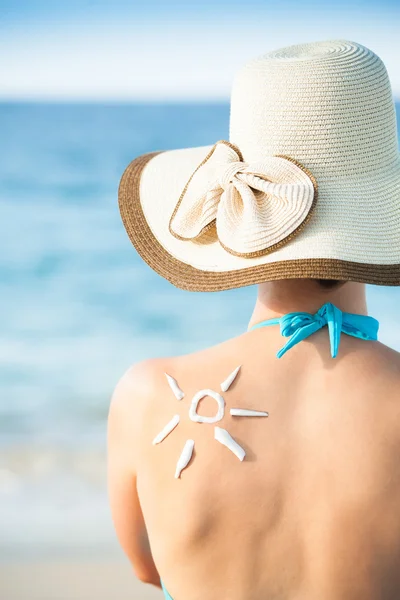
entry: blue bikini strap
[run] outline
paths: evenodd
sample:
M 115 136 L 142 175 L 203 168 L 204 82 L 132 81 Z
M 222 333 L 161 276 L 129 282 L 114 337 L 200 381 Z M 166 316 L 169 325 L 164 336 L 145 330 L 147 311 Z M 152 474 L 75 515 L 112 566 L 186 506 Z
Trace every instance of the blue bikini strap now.
M 361 339 L 370 340 L 377 340 L 377 336 L 379 323 L 374 317 L 344 312 L 331 303 L 326 303 L 314 314 L 303 312 L 294 312 L 286 314 L 279 318 L 270 319 L 257 323 L 248 329 L 248 331 L 264 326 L 270 325 L 279 324 L 281 335 L 290 338 L 286 344 L 278 351 L 277 356 L 279 358 L 292 347 L 326 325 L 328 325 L 331 355 L 333 358 L 337 356 L 340 340 L 341 332 Z
M 160 581 L 164 595 L 166 600 L 173 600 L 172 598 L 165 587 L 162 580 L 160 580 Z

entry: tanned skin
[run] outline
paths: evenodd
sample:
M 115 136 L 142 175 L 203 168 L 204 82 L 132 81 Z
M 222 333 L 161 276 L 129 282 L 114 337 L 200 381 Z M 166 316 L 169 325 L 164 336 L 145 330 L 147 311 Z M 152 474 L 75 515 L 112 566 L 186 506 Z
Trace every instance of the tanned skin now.
M 250 330 L 215 346 L 187 355 L 151 358 L 133 365 L 117 384 L 111 404 L 108 427 L 109 498 L 117 535 L 138 579 L 159 586 L 160 575 L 174 600 L 395 600 L 400 598 L 400 354 L 378 342 L 365 341 L 342 334 L 338 357 L 331 359 L 327 327 L 303 341 L 278 360 L 274 354 L 286 343 L 277 326 Z M 367 314 L 364 284 L 350 282 L 327 290 L 311 279 L 261 283 L 249 325 L 293 311 L 316 312 L 324 302 L 331 302 L 347 313 Z M 243 463 L 214 439 L 214 425 L 193 423 L 187 415 L 192 395 L 206 387 L 220 392 L 220 384 L 238 365 L 242 365 L 236 380 L 224 395 L 226 406 L 224 419 L 216 425 L 226 428 L 247 452 Z M 179 479 L 174 478 L 175 466 L 186 440 L 195 439 L 194 457 Z M 180 414 L 180 424 L 160 445 L 152 445 L 153 438 L 175 414 Z M 269 418 L 240 418 L 229 415 L 231 406 L 269 411 Z M 164 373 L 174 376 L 186 395 L 180 402 L 174 397 Z M 207 396 L 199 405 L 199 414 L 215 415 L 215 401 Z

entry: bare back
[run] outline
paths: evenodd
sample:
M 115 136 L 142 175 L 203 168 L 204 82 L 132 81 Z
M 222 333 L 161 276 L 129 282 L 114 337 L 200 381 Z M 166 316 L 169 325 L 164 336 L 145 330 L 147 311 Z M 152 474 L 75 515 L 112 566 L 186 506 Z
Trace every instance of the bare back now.
M 154 373 L 151 396 L 146 401 L 143 427 L 140 436 L 140 460 L 137 469 L 138 492 L 154 559 L 167 588 L 174 600 L 378 600 L 393 600 L 400 597 L 400 354 L 376 342 L 365 342 L 343 334 L 338 357 L 331 359 L 326 327 L 295 347 L 279 360 L 274 354 L 284 343 L 277 326 L 251 331 L 214 347 L 188 355 L 159 360 Z M 192 422 L 187 414 L 193 394 L 206 387 L 220 392 L 220 384 L 240 364 L 241 368 L 232 386 L 223 394 L 227 409 L 220 424 L 247 451 L 243 463 L 214 439 L 214 424 Z M 178 480 L 174 478 L 176 463 L 187 438 L 196 441 L 193 458 Z M 175 413 L 180 415 L 180 423 L 160 444 L 151 445 L 154 437 Z M 268 418 L 242 418 L 229 415 L 232 407 L 269 411 Z M 179 402 L 168 385 L 164 372 L 174 377 L 186 395 Z M 215 414 L 215 401 L 208 397 L 201 401 L 198 412 L 204 415 Z

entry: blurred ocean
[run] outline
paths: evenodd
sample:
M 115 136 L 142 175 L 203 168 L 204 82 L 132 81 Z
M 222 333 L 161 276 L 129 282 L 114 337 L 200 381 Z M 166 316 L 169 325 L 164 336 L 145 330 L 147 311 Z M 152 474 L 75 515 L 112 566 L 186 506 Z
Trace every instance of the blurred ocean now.
M 105 443 L 107 410 L 114 385 L 130 364 L 148 357 L 181 354 L 219 342 L 246 329 L 256 295 L 256 286 L 223 292 L 199 293 L 180 291 L 151 270 L 136 254 L 121 224 L 117 203 L 117 187 L 123 170 L 132 158 L 147 151 L 209 144 L 228 137 L 229 106 L 225 104 L 148 105 L 0 104 L 0 204 L 1 208 L 0 301 L 1 318 L 0 365 L 0 558 L 6 559 L 27 554 L 109 552 L 116 548 L 108 510 L 105 483 Z M 400 350 L 400 325 L 396 310 L 400 299 L 400 289 L 368 286 L 370 313 L 381 321 L 380 340 Z M 400 105 L 396 108 L 400 127 Z

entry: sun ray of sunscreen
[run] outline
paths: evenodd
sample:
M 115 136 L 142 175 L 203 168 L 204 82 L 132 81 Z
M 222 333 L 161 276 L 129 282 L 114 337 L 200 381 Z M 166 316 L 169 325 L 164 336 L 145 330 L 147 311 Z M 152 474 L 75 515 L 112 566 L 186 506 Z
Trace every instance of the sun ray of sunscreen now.
M 188 439 L 186 442 L 181 454 L 176 465 L 175 478 L 179 478 L 182 470 L 187 466 L 191 459 L 194 447 L 194 440 Z
M 233 416 L 245 416 L 249 417 L 254 416 L 263 416 L 268 417 L 269 413 L 264 411 L 260 411 L 247 409 L 235 408 L 231 408 L 229 413 Z
M 214 435 L 215 439 L 225 446 L 230 450 L 238 457 L 240 461 L 244 461 L 243 460 L 245 456 L 245 451 L 232 437 L 228 432 L 228 431 L 215 425 L 215 430 Z
M 176 380 L 171 376 L 164 372 L 167 378 L 169 384 L 175 396 L 178 400 L 180 400 L 184 397 L 184 393 L 180 388 Z
M 220 384 L 221 390 L 224 392 L 228 390 L 230 386 L 233 382 L 241 366 L 240 364 L 227 378 L 225 381 Z
M 180 420 L 179 414 L 175 414 L 171 420 L 170 420 L 153 440 L 153 445 L 157 444 L 164 440 L 167 436 L 178 424 Z

